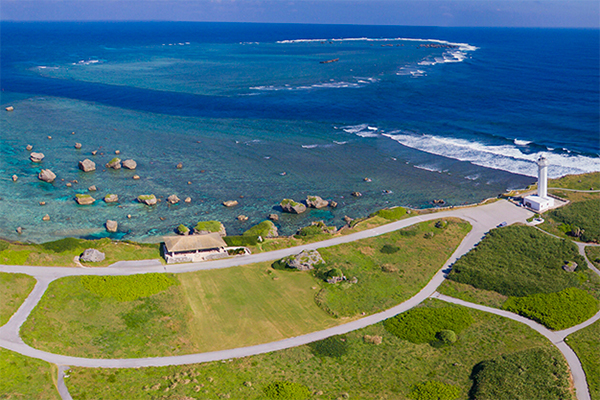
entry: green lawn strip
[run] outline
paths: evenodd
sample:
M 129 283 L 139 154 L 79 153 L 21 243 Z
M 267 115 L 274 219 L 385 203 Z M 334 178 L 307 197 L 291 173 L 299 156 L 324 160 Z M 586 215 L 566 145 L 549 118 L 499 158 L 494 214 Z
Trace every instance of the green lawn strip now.
M 600 189 L 600 172 L 594 172 L 590 173 L 576 175 L 567 175 L 563 177 L 557 179 L 553 179 L 549 180 L 548 185 L 549 187 L 562 188 L 574 189 L 579 190 L 596 190 Z
M 575 287 L 588 280 L 588 269 L 584 259 L 578 252 L 576 245 L 572 242 L 554 238 L 532 227 L 520 225 L 515 225 L 491 230 L 476 248 L 457 260 L 448 278 L 461 283 L 469 284 L 479 289 L 492 290 L 507 296 L 525 296 L 533 294 L 557 292 L 569 287 Z M 561 269 L 566 261 L 575 261 L 578 265 L 576 272 L 568 272 Z
M 8 273 L 0 272 L 0 326 L 4 325 L 18 309 L 33 289 L 37 280 L 28 275 L 17 273 Z
M 465 284 L 447 279 L 437 288 L 438 292 L 449 296 L 470 302 L 497 308 L 501 308 L 502 305 L 508 297 L 496 292 L 482 289 L 478 289 L 468 284 Z
M 162 259 L 159 244 L 148 244 L 123 241 L 113 241 L 107 238 L 96 240 L 90 240 L 71 238 L 67 238 L 56 241 L 39 244 L 30 244 L 15 242 L 11 243 L 0 240 L 0 242 L 9 244 L 5 250 L 0 251 L 0 264 L 44 266 L 76 266 L 73 260 L 75 256 L 79 256 L 86 248 L 94 248 L 105 253 L 105 261 L 90 263 L 83 263 L 88 266 L 101 267 L 107 266 L 118 261 L 150 259 Z
M 600 246 L 586 246 L 585 249 L 586 255 L 589 261 L 593 263 L 595 267 L 600 268 Z
M 600 400 L 600 357 L 597 355 L 600 354 L 600 321 L 596 321 L 595 323 L 568 336 L 566 339 L 567 344 L 575 351 L 582 365 L 585 372 L 592 400 Z
M 355 316 L 365 313 L 369 314 L 389 308 L 411 297 L 427 284 L 431 278 L 450 256 L 471 228 L 470 224 L 456 219 L 447 219 L 452 222 L 444 229 L 435 228 L 436 221 L 428 221 L 402 230 L 371 238 L 318 250 L 327 263 L 323 271 L 317 271 L 317 275 L 333 268 L 341 270 L 348 280 L 340 283 L 330 284 L 320 280 L 319 285 L 323 288 L 317 297 L 319 304 L 332 315 L 340 317 Z M 388 254 L 386 245 L 394 246 L 399 250 Z M 432 238 L 424 237 L 430 233 L 434 233 Z M 357 283 L 352 283 L 353 277 L 357 277 Z
M 332 399 L 343 398 L 373 400 L 386 399 L 407 399 L 416 386 L 429 381 L 458 386 L 461 398 L 467 398 L 472 382 L 469 377 L 475 364 L 503 354 L 540 346 L 560 358 L 560 355 L 549 341 L 524 325 L 501 317 L 469 309 L 474 322 L 462 331 L 457 342 L 452 345 L 437 347 L 426 344 L 414 344 L 399 338 L 386 331 L 382 323 L 346 334 L 342 338 L 347 344 L 347 351 L 341 356 L 332 357 L 315 354 L 315 346 L 307 345 L 266 354 L 220 362 L 158 368 L 106 369 L 73 368 L 66 382 L 73 397 L 78 400 L 91 399 L 156 399 L 166 397 L 175 399 L 188 397 L 215 400 L 224 398 L 255 399 L 268 399 L 263 389 L 274 382 L 293 382 L 308 387 L 311 393 L 310 399 Z M 458 307 L 430 299 L 425 307 Z M 382 343 L 378 345 L 365 341 L 366 335 L 381 337 Z
M 0 348 L 0 399 L 54 400 L 61 400 L 55 385 L 57 370 L 55 366 L 46 362 L 32 358 L 26 357 L 17 353 L 4 349 Z

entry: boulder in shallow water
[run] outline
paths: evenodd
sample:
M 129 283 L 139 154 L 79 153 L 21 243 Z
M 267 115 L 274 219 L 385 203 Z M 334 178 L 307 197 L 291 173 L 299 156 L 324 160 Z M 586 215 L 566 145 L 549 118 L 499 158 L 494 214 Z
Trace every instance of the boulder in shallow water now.
M 16 175 L 12 175 L 12 179 L 14 183 L 15 182 L 18 180 L 18 176 Z
M 85 172 L 87 172 L 94 171 L 96 168 L 96 163 L 88 159 L 86 159 L 82 161 L 79 161 L 79 169 Z
M 176 167 L 178 169 L 182 169 L 183 168 L 183 164 L 182 163 L 178 163 Z
M 83 205 L 89 205 L 94 203 L 96 201 L 95 200 L 91 195 L 87 194 L 76 194 L 75 199 L 78 204 Z
M 280 204 L 280 205 L 285 212 L 298 214 L 302 213 L 306 211 L 306 207 L 304 204 L 293 201 L 295 200 L 289 199 L 283 199 Z
M 227 207 L 231 207 L 235 206 L 239 204 L 237 200 L 231 200 L 227 201 L 224 201 L 222 204 Z
M 80 143 L 75 143 L 75 149 L 80 149 L 82 148 L 82 144 Z
M 320 209 L 321 208 L 327 207 L 330 203 L 328 201 L 324 200 L 319 196 L 314 196 L 308 195 L 306 201 L 308 207 Z
M 168 202 L 172 204 L 176 204 L 176 203 L 180 202 L 180 200 L 177 195 L 172 194 L 174 195 L 170 195 L 167 199 Z
M 120 169 L 122 165 L 121 164 L 121 159 L 120 159 L 117 157 L 115 157 L 106 164 L 106 167 L 114 169 Z
M 248 217 L 244 215 L 240 215 L 237 217 L 238 221 L 243 222 L 247 221 L 248 219 Z
M 124 161 L 123 160 L 122 165 L 123 167 L 128 169 L 132 170 L 136 169 L 137 165 L 137 163 L 132 159 L 128 159 Z
M 14 107 L 13 106 L 9 106 L 4 109 L 7 111 L 14 111 Z
M 43 153 L 33 152 L 30 155 L 30 160 L 37 163 L 42 161 L 43 160 L 45 156 Z
M 39 179 L 46 182 L 53 182 L 56 178 L 56 176 L 51 170 L 47 169 L 42 169 L 38 175 L 38 179 Z
M 88 190 L 88 191 L 93 192 L 93 191 L 97 191 L 97 189 L 95 185 L 93 185 L 89 187 Z
M 41 219 L 44 221 L 49 221 L 50 219 L 50 218 L 49 214 L 47 214 Z
M 279 215 L 274 213 L 270 214 L 269 213 L 268 219 L 272 221 L 278 221 L 279 219 Z
M 137 201 L 144 204 L 149 205 L 153 205 L 157 204 L 157 200 L 155 196 L 156 195 L 150 194 L 152 195 L 141 195 L 137 197 Z
M 99 262 L 104 260 L 105 258 L 105 254 L 96 249 L 94 249 L 90 248 L 85 250 L 80 257 L 80 261 L 87 262 Z
M 117 221 L 111 220 L 107 220 L 105 224 L 106 230 L 109 232 L 113 232 L 111 233 L 117 232 L 118 226 L 118 225 Z
M 185 201 L 184 199 L 185 203 L 190 203 L 192 201 L 191 197 L 186 197 Z
M 29 151 L 31 151 L 33 148 L 33 146 L 29 144 L 26 146 L 26 150 Z
M 104 201 L 107 203 L 119 202 L 118 201 L 118 195 L 116 194 L 108 194 L 104 197 Z

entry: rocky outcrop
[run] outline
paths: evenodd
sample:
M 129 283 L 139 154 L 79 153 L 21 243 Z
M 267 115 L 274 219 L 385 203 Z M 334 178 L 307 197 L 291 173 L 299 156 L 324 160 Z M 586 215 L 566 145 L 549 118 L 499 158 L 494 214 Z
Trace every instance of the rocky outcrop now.
M 274 213 L 270 214 L 269 213 L 268 219 L 272 221 L 278 221 L 279 219 L 279 215 Z
M 297 255 L 293 255 L 283 258 L 281 262 L 285 263 L 286 267 L 301 270 L 310 270 L 314 269 L 315 265 L 325 263 L 320 253 L 316 250 L 305 250 Z
M 95 185 L 91 185 L 93 186 L 88 187 L 88 191 L 92 192 L 97 191 L 97 189 Z
M 175 230 L 176 233 L 180 235 L 187 235 L 190 233 L 190 229 L 186 226 L 182 224 L 180 224 Z
M 137 165 L 137 163 L 132 159 L 128 159 L 124 161 L 123 160 L 122 165 L 123 167 L 128 169 L 132 170 L 136 169 Z
M 575 272 L 576 268 L 577 270 L 578 265 L 576 262 L 572 261 L 567 261 L 569 262 L 565 262 L 565 263 L 562 267 L 563 270 L 567 272 Z
M 12 177 L 11 177 L 13 182 L 16 182 L 18 180 L 18 176 L 16 175 L 12 175 Z
M 113 232 L 111 233 L 117 232 L 118 226 L 118 225 L 117 221 L 111 220 L 107 220 L 105 224 L 106 230 L 109 232 Z
M 26 146 L 26 150 L 29 151 L 31 151 L 33 148 L 33 146 L 29 144 Z
M 243 233 L 244 236 L 251 236 L 265 238 L 271 238 L 278 237 L 278 230 L 272 221 L 266 220 L 255 225 Z
M 42 169 L 38 175 L 38 179 L 39 179 L 46 182 L 53 182 L 56 178 L 56 176 L 51 170 L 47 169 Z
M 132 179 L 137 180 L 141 179 L 140 178 L 138 175 L 134 175 L 132 178 Z
M 22 234 L 23 228 L 19 226 L 19 227 L 16 228 L 16 232 L 19 234 Z
M 105 254 L 96 249 L 94 249 L 90 248 L 85 250 L 80 257 L 80 261 L 87 262 L 99 262 L 104 260 L 105 258 Z
M 353 192 L 350 194 L 355 197 L 361 197 L 362 195 L 362 193 L 357 191 Z
M 4 109 L 7 111 L 14 111 L 14 107 L 13 106 L 9 106 Z
M 41 219 L 44 221 L 49 221 L 50 219 L 50 218 L 49 214 L 47 214 Z
M 178 163 L 176 167 L 178 169 L 182 169 L 183 168 L 183 164 L 182 163 Z
M 89 205 L 94 203 L 96 201 L 95 200 L 91 195 L 87 194 L 76 194 L 75 196 L 75 200 L 78 204 L 83 205 Z
M 354 219 L 350 217 L 346 216 L 343 217 L 344 222 L 346 222 L 349 226 L 351 223 Z
M 238 221 L 243 222 L 247 221 L 249 218 L 247 216 L 243 215 L 239 215 L 237 218 Z
M 80 149 L 82 148 L 82 144 L 80 143 L 75 143 L 75 149 Z
M 199 221 L 194 228 L 194 234 L 200 234 L 219 233 L 220 236 L 225 236 L 227 235 L 225 226 L 221 222 L 217 221 Z
M 330 207 L 333 208 L 337 208 L 338 204 L 338 203 L 334 201 L 330 201 L 329 204 Z
M 157 202 L 156 196 L 152 194 L 150 195 L 141 195 L 137 197 L 137 201 L 144 204 L 149 205 L 155 205 Z
M 226 207 L 231 207 L 235 206 L 239 204 L 237 200 L 231 200 L 227 201 L 224 201 L 222 204 Z
M 116 169 L 120 169 L 122 165 L 121 164 L 121 159 L 120 159 L 117 157 L 115 157 L 106 164 L 106 167 L 109 168 Z
M 45 155 L 43 153 L 33 152 L 30 155 L 30 160 L 33 162 L 39 163 L 40 162 L 44 159 Z
M 186 197 L 184 201 L 186 203 L 191 203 L 192 200 L 191 197 Z
M 170 195 L 167 199 L 168 202 L 172 204 L 175 204 L 180 202 L 180 199 L 175 195 Z
M 111 203 L 118 202 L 118 195 L 116 194 L 108 194 L 104 197 L 104 201 L 107 203 Z
M 283 210 L 284 211 L 289 213 L 300 214 L 306 211 L 306 207 L 304 204 L 293 201 L 295 200 L 289 199 L 283 199 L 280 204 Z
M 82 161 L 79 161 L 79 169 L 85 172 L 87 172 L 94 171 L 96 168 L 96 163 L 88 159 L 86 159 Z
M 321 208 L 327 207 L 330 203 L 328 201 L 324 200 L 319 196 L 313 196 L 309 195 L 308 197 L 307 195 L 306 203 L 308 207 L 320 209 Z

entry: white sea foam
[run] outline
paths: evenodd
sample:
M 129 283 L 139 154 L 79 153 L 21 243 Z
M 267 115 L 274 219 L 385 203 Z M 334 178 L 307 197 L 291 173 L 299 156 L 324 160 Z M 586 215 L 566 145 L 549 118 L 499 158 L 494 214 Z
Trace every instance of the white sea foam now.
M 93 59 L 91 60 L 80 60 L 80 61 L 76 63 L 72 63 L 72 65 L 91 65 L 99 63 L 101 63 L 101 60 Z
M 434 172 L 442 173 L 443 171 L 437 167 L 429 165 L 414 165 L 414 168 L 425 170 L 429 171 Z
M 369 138 L 377 137 L 380 135 L 377 132 L 379 128 L 369 126 L 368 124 L 362 124 L 358 125 L 354 125 L 341 127 L 341 129 L 348 133 L 354 134 L 360 137 Z
M 306 149 L 310 149 L 318 147 L 318 145 L 316 144 L 313 144 L 309 145 L 302 145 L 301 147 Z
M 348 143 L 348 141 L 333 141 L 335 144 L 339 145 L 343 145 Z
M 354 125 L 341 127 L 345 132 L 350 133 L 356 133 L 364 130 L 369 126 L 366 124 L 361 124 L 359 125 Z
M 514 139 L 514 141 L 513 141 L 515 145 L 524 146 L 528 145 L 528 144 L 532 143 L 532 141 L 528 141 L 524 140 Z
M 369 130 L 376 131 L 379 129 L 376 127 L 367 126 L 368 131 Z
M 536 160 L 543 154 L 550 162 L 549 171 L 549 177 L 556 178 L 569 174 L 579 174 L 589 172 L 600 171 L 600 158 L 562 153 L 542 152 L 527 154 L 522 152 L 518 146 L 512 145 L 488 145 L 478 142 L 473 142 L 462 139 L 444 137 L 432 135 L 424 135 L 403 131 L 397 131 L 384 134 L 382 134 L 408 147 L 420 150 L 428 153 L 463 161 L 467 161 L 480 166 L 530 176 L 537 177 L 537 169 Z
M 456 43 L 443 40 L 435 39 L 401 38 L 403 37 L 393 38 L 373 38 L 361 37 L 359 38 L 345 38 L 323 39 L 305 39 L 285 40 L 275 42 L 281 44 L 306 43 L 317 42 L 342 42 L 349 41 L 347 42 L 356 41 L 376 42 L 399 41 L 405 41 L 420 42 L 424 43 L 428 42 L 451 46 L 455 46 L 459 49 L 465 51 L 473 51 L 478 49 L 477 47 L 464 43 Z
M 288 84 L 282 85 L 267 85 L 250 87 L 249 90 L 270 91 L 279 91 L 283 90 L 292 91 L 320 89 L 355 88 L 362 88 L 369 84 L 380 81 L 376 78 L 356 78 L 356 82 L 350 82 L 342 81 L 338 82 L 334 81 L 317 83 L 309 85 L 292 86 Z

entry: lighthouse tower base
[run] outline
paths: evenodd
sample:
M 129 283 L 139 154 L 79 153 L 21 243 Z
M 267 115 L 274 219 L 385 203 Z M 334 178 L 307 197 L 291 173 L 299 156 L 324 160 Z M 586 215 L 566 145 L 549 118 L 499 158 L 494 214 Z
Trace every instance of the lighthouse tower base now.
M 549 197 L 540 197 L 536 195 L 526 196 L 523 200 L 523 204 L 527 207 L 534 210 L 538 212 L 542 212 L 546 211 L 554 206 L 554 199 Z

